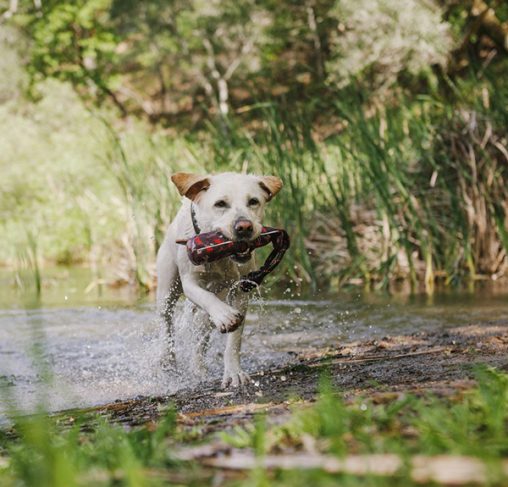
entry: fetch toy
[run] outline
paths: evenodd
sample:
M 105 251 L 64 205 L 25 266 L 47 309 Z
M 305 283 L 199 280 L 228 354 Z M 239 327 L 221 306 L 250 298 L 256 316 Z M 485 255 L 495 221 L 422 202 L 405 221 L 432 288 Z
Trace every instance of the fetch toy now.
M 224 236 L 221 232 L 213 232 L 201 233 L 187 240 L 176 240 L 177 243 L 186 246 L 189 259 L 194 265 L 201 265 L 219 260 L 231 256 L 236 256 L 240 258 L 249 257 L 251 252 L 256 249 L 265 246 L 269 243 L 272 243 L 273 249 L 260 269 L 252 272 L 241 278 L 240 283 L 240 287 L 244 292 L 248 292 L 258 286 L 268 274 L 274 270 L 280 262 L 290 244 L 289 236 L 285 230 L 268 227 L 263 227 L 260 235 L 254 240 L 249 242 L 243 241 L 233 241 Z

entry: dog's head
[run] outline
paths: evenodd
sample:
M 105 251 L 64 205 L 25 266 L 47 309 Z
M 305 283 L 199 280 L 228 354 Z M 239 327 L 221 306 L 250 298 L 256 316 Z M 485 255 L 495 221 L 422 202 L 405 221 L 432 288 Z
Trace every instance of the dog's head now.
M 265 205 L 282 189 L 282 181 L 276 176 L 261 176 L 231 173 L 225 173 L 205 176 L 186 173 L 177 173 L 172 176 L 172 180 L 179 190 L 180 194 L 192 200 L 195 206 L 197 221 L 202 232 L 219 231 L 229 238 L 236 241 L 250 241 L 258 237 L 261 231 Z M 238 262 L 247 262 L 250 258 L 250 251 L 243 255 L 237 255 L 233 258 Z

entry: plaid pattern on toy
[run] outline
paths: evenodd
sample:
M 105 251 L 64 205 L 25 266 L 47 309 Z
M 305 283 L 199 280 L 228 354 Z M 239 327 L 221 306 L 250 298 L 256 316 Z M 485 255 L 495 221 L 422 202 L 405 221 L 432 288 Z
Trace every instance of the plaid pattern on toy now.
M 194 265 L 201 265 L 219 260 L 237 253 L 243 253 L 247 251 L 252 251 L 267 244 L 272 243 L 273 249 L 269 256 L 259 270 L 250 273 L 241 279 L 240 284 L 242 290 L 247 292 L 260 285 L 265 276 L 274 270 L 282 259 L 290 244 L 289 236 L 285 230 L 268 227 L 263 227 L 260 236 L 250 242 L 229 240 L 221 232 L 213 232 L 201 233 L 187 240 L 178 240 L 177 243 L 186 245 L 188 257 Z

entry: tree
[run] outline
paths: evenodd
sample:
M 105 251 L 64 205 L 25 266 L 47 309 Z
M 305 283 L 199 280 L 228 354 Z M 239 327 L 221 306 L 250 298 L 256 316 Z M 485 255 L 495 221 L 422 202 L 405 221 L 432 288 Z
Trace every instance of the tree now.
M 365 78 L 371 82 L 371 86 L 378 88 L 388 87 L 394 83 L 400 73 L 405 72 L 416 75 L 436 64 L 446 65 L 447 56 L 453 44 L 448 23 L 442 20 L 442 12 L 439 6 L 430 1 L 416 0 L 339 0 L 330 14 L 337 19 L 337 28 L 331 38 L 331 54 L 327 66 L 330 82 L 343 86 L 349 83 L 352 78 Z

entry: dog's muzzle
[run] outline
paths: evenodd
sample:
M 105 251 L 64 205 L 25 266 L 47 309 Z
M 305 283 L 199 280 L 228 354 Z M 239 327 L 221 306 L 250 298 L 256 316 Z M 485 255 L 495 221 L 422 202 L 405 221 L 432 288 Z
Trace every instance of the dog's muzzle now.
M 235 235 L 235 240 L 241 241 L 248 240 L 252 237 L 254 230 L 253 223 L 249 220 L 244 218 L 239 218 L 235 223 L 233 227 L 234 237 Z
M 248 242 L 252 238 L 254 231 L 254 227 L 252 222 L 245 218 L 239 218 L 235 223 L 233 227 L 234 239 L 236 242 L 236 251 L 231 255 L 231 259 L 236 262 L 241 264 L 246 263 L 251 259 L 252 250 Z

